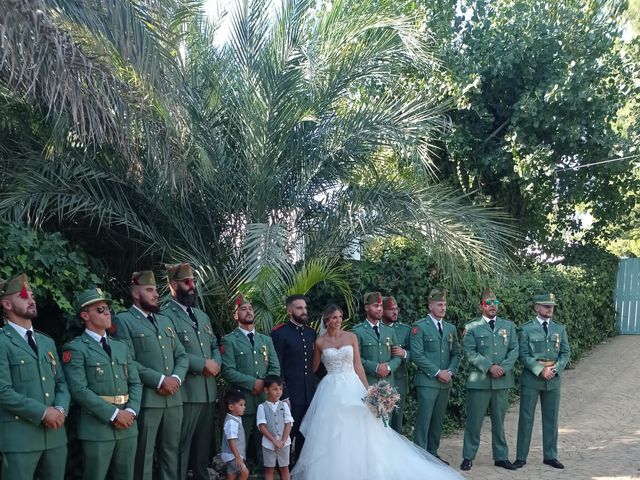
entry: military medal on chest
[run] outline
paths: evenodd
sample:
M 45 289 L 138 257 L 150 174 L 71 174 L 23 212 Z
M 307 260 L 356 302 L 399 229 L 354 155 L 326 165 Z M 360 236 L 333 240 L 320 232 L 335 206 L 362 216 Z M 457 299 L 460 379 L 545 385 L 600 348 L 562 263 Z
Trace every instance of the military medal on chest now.
M 500 329 L 499 334 L 503 339 L 503 343 L 505 346 L 508 345 L 508 337 L 507 330 L 503 328 L 504 329 Z
M 558 351 L 559 351 L 560 343 L 560 336 L 557 332 L 555 335 L 555 350 Z
M 386 337 L 386 342 L 385 342 L 388 352 L 391 353 L 391 344 L 390 337 Z
M 54 377 L 56 374 L 56 364 L 55 357 L 52 352 L 47 352 L 48 355 L 51 361 L 51 366 Z
M 262 354 L 264 358 L 265 365 L 269 364 L 268 363 L 268 349 L 267 345 L 263 345 L 261 349 L 262 350 Z
M 448 336 L 449 342 L 449 348 L 451 352 L 453 348 L 453 341 L 454 341 L 453 337 L 453 333 L 450 332 Z

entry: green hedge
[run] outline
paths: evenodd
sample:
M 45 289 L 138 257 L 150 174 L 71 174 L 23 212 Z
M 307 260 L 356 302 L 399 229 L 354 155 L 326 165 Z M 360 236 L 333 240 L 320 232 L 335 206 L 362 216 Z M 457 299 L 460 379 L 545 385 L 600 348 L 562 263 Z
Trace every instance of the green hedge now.
M 553 292 L 559 300 L 553 318 L 565 325 L 569 336 L 573 363 L 596 344 L 615 334 L 614 290 L 618 259 L 599 252 L 591 252 L 589 256 L 571 266 L 559 265 L 538 266 L 518 273 L 506 273 L 499 278 L 482 280 L 471 274 L 465 274 L 452 286 L 441 277 L 438 269 L 430 258 L 418 247 L 390 247 L 377 253 L 375 260 L 354 262 L 354 283 L 362 285 L 362 290 L 378 289 L 385 295 L 392 295 L 397 299 L 400 309 L 400 321 L 410 324 L 427 315 L 428 311 L 426 299 L 431 287 L 444 285 L 449 290 L 447 315 L 446 319 L 457 326 L 461 336 L 465 324 L 479 315 L 479 296 L 484 287 L 491 286 L 501 301 L 499 316 L 513 320 L 519 325 L 533 318 L 533 295 L 540 292 Z M 450 431 L 463 425 L 465 413 L 467 365 L 463 359 L 450 399 L 446 429 Z M 415 392 L 412 388 L 408 405 L 406 433 L 411 436 L 415 417 Z

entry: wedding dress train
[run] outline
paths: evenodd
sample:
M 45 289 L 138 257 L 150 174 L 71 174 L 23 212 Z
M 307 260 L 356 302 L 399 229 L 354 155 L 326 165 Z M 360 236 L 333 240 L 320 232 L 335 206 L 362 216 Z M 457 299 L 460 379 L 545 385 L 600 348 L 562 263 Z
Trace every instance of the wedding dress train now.
M 362 401 L 366 391 L 353 367 L 353 346 L 347 345 L 338 348 L 327 348 L 322 353 L 322 360 L 328 373 L 319 384 L 311 404 L 301 424 L 301 431 L 305 437 L 305 444 L 292 473 L 292 480 L 434 480 L 463 479 L 458 473 L 390 428 L 383 425 L 381 419 L 375 417 Z

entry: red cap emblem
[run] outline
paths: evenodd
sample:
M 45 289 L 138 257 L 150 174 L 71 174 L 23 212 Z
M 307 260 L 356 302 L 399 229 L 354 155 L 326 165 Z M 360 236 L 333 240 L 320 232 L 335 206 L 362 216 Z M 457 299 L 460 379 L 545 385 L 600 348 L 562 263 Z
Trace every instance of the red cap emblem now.
M 28 292 L 27 288 L 26 283 L 23 282 L 23 283 L 19 296 L 23 299 L 27 299 L 28 297 Z
M 63 362 L 65 363 L 69 363 L 71 360 L 71 351 L 64 351 L 63 354 Z

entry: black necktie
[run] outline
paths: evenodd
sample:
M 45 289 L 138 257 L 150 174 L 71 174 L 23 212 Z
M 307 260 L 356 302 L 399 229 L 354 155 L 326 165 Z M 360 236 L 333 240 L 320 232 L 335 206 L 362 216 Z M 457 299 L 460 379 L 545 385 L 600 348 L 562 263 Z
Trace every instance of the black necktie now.
M 440 321 L 437 321 L 437 324 L 440 336 L 442 337 L 443 333 L 443 331 L 442 326 Z
M 495 324 L 495 320 L 491 319 L 488 323 L 492 331 L 494 331 Z
M 110 358 L 111 358 L 111 356 L 112 350 L 110 346 L 107 342 L 105 337 L 103 337 L 100 339 L 100 343 L 101 343 L 103 348 Z
M 545 320 L 542 325 L 545 332 L 545 335 L 548 335 L 548 324 Z
M 187 307 L 186 311 L 193 323 L 193 326 L 197 331 L 198 325 L 197 319 L 191 307 Z
M 26 332 L 27 338 L 28 343 L 35 353 L 38 354 L 38 349 L 36 344 L 33 338 L 33 333 L 31 330 L 27 330 Z
M 378 325 L 374 325 L 373 328 L 376 335 L 378 339 L 380 338 L 380 334 Z
M 251 332 L 247 334 L 247 336 L 253 348 L 255 346 L 254 341 L 254 333 Z
M 156 327 L 156 323 L 153 314 L 149 314 L 147 317 L 147 318 L 151 323 L 154 327 Z

